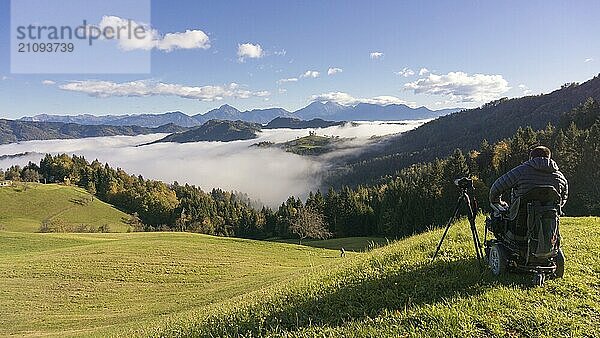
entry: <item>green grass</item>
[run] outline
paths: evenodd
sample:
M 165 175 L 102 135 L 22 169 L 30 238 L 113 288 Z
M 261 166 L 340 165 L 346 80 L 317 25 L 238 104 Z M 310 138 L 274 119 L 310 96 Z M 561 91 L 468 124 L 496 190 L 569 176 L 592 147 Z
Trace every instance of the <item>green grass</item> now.
M 107 224 L 112 232 L 127 232 L 128 226 L 121 220 L 126 219 L 128 215 L 95 198 L 90 203 L 83 203 L 92 197 L 84 190 L 79 188 L 53 184 L 22 183 L 12 187 L 0 187 L 0 229 L 17 232 L 38 232 L 43 220 L 54 220 L 70 226 L 88 225 L 96 229 L 101 226 Z
M 335 149 L 335 146 L 348 139 L 341 139 L 337 137 L 331 137 L 315 135 L 310 135 L 308 136 L 302 137 L 280 144 L 288 152 L 289 152 L 301 155 L 320 155 L 326 153 Z
M 177 233 L 79 234 L 44 234 L 0 232 L 0 335 L 177 336 L 375 337 L 598 337 L 600 331 L 600 218 L 564 218 L 562 224 L 563 246 L 567 260 L 565 279 L 547 281 L 543 288 L 532 287 L 529 276 L 511 275 L 496 279 L 486 270 L 480 270 L 474 258 L 469 229 L 464 220 L 452 227 L 436 262 L 430 261 L 442 229 L 408 238 L 365 253 L 349 253 L 345 260 L 338 258 L 339 251 L 290 244 L 214 237 L 194 234 Z M 340 239 L 321 242 L 331 248 L 343 243 L 365 243 L 360 239 Z
M 76 234 L 51 234 L 0 232 L 0 336 L 13 335 L 89 335 L 104 336 L 159 319 L 164 316 L 206 307 L 277 283 L 299 277 L 318 266 L 339 262 L 337 252 L 294 245 L 181 233 Z
M 330 269 L 326 269 L 286 285 L 248 294 L 241 300 L 222 304 L 211 311 L 199 311 L 178 315 L 152 328 L 140 329 L 139 335 L 170 336 L 240 336 L 325 337 L 576 337 L 600 337 L 600 218 L 564 218 L 562 230 L 564 251 L 567 258 L 567 268 L 565 279 L 548 280 L 543 288 L 532 287 L 530 276 L 512 275 L 496 278 L 486 270 L 480 270 L 475 259 L 467 224 L 463 221 L 453 227 L 437 260 L 433 263 L 430 259 L 441 234 L 440 230 L 415 236 L 349 259 L 343 265 Z
M 390 243 L 389 239 L 377 237 L 349 237 L 345 238 L 338 238 L 323 240 L 305 240 L 300 242 L 296 239 L 275 240 L 278 242 L 297 244 L 318 248 L 322 248 L 336 250 L 343 248 L 347 251 L 362 252 L 368 251 L 388 244 Z

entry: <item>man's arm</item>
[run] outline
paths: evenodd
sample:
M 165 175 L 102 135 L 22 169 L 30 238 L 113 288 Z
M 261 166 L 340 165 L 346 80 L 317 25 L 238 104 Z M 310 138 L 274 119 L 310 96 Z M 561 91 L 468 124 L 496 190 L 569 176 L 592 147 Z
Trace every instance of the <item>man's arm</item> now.
M 491 204 L 499 203 L 501 195 L 515 186 L 518 181 L 521 171 L 520 167 L 516 167 L 502 176 L 496 180 L 490 189 L 489 198 Z
M 561 192 L 560 191 L 561 197 L 561 208 L 562 206 L 563 208 L 567 201 L 569 192 L 569 187 L 568 182 L 565 176 L 561 173 L 560 173 L 563 184 L 563 188 Z

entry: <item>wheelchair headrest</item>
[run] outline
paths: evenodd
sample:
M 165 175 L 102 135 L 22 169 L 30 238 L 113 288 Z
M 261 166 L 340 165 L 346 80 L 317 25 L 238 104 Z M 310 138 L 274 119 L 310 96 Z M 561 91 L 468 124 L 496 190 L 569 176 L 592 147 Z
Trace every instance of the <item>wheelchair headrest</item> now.
M 521 202 L 539 201 L 543 203 L 551 202 L 555 202 L 560 203 L 561 199 L 560 195 L 557 191 L 553 186 L 540 186 L 531 189 L 527 192 L 521 197 Z

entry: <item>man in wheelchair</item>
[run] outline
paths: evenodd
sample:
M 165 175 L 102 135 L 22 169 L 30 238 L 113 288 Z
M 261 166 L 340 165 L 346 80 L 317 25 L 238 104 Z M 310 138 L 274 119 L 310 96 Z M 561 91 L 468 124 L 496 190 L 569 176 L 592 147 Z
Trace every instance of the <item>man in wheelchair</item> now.
M 564 272 L 564 257 L 560 248 L 559 217 L 568 196 L 568 183 L 555 161 L 551 159 L 551 152 L 547 147 L 539 146 L 531 150 L 529 160 L 516 167 L 496 180 L 490 190 L 489 197 L 493 213 L 486 223 L 486 229 L 492 232 L 497 238 L 486 242 L 486 252 L 492 272 L 497 275 L 503 273 L 507 268 L 536 273 L 536 283 L 542 284 L 546 275 L 552 274 L 561 278 Z M 503 194 L 510 192 L 510 205 L 501 199 Z

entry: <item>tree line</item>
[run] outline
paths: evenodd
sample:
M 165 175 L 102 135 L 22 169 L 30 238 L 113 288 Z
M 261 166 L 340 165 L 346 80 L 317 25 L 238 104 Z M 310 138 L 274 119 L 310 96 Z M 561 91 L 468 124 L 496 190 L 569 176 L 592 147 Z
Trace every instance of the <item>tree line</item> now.
M 74 184 L 84 188 L 102 200 L 132 215 L 132 222 L 137 230 L 153 231 L 159 229 L 196 232 L 215 235 L 262 239 L 275 237 L 286 238 L 315 238 L 359 236 L 372 236 L 401 237 L 421 232 L 444 223 L 452 212 L 459 192 L 453 183 L 456 178 L 470 176 L 474 181 L 475 193 L 483 209 L 487 208 L 487 196 L 489 188 L 496 178 L 527 159 L 530 149 L 537 145 L 546 145 L 552 149 L 554 158 L 569 181 L 571 194 L 564 211 L 570 215 L 600 215 L 600 149 L 600 107 L 596 99 L 589 100 L 563 116 L 556 127 L 549 124 L 544 130 L 535 131 L 531 128 L 521 128 L 511 137 L 492 144 L 484 140 L 479 148 L 465 153 L 458 149 L 450 156 L 425 163 L 416 164 L 400 170 L 392 177 L 382 178 L 378 184 L 362 185 L 352 188 L 346 186 L 336 190 L 331 188 L 326 192 L 311 192 L 305 201 L 292 196 L 275 209 L 259 205 L 244 194 L 216 189 L 206 192 L 194 185 L 174 183 L 170 184 L 129 174 L 119 168 L 113 168 L 96 160 L 91 163 L 81 156 L 47 155 L 38 164 L 30 163 L 24 167 L 13 166 L 5 172 L 0 171 L 0 179 Z
M 600 100 L 600 75 L 580 84 L 576 83 L 565 84 L 559 89 L 546 94 L 534 95 L 510 99 L 505 98 L 487 103 L 480 107 L 440 117 L 408 132 L 387 138 L 376 147 L 372 147 L 369 151 L 336 160 L 343 163 L 327 174 L 325 181 L 326 186 L 332 185 L 337 189 L 344 185 L 350 185 L 382 183 L 381 177 L 394 175 L 399 168 L 404 168 L 416 163 L 431 162 L 438 158 L 446 158 L 457 148 L 467 151 L 478 148 L 484 139 L 494 143 L 513 136 L 520 127 L 530 126 L 535 130 L 544 129 L 548 123 L 558 126 L 564 113 L 572 110 L 589 98 Z

